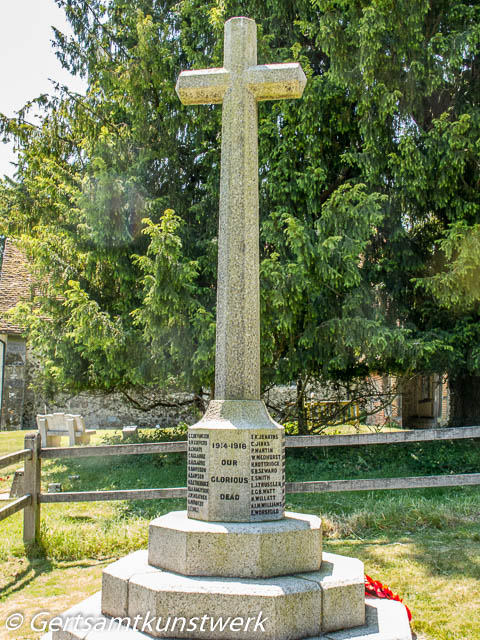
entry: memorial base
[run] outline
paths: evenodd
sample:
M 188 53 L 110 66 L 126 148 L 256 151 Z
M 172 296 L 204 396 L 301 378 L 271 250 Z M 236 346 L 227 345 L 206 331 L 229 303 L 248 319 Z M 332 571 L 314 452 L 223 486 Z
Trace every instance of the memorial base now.
M 107 567 L 103 573 L 102 591 L 64 614 L 62 629 L 53 630 L 49 640 L 134 640 L 158 638 L 202 638 L 210 640 L 294 640 L 305 638 L 326 640 L 412 640 L 405 608 L 399 602 L 364 600 L 364 565 L 359 559 L 321 552 L 320 518 L 299 514 L 287 514 L 285 520 L 260 523 L 207 523 L 189 519 L 184 512 L 174 512 L 151 522 L 149 549 L 133 553 Z M 274 556 L 282 554 L 282 535 L 285 543 L 284 555 L 280 560 Z M 205 574 L 200 576 L 202 556 L 205 561 Z M 237 562 L 239 575 L 232 576 Z M 210 575 L 219 567 L 219 575 Z M 248 578 L 249 572 L 259 577 Z
M 155 568 L 148 564 L 146 552 L 135 552 L 113 564 L 104 571 L 102 590 L 102 612 L 113 617 L 137 619 L 141 629 L 146 621 L 155 619 L 154 628 L 145 627 L 153 637 L 205 638 L 284 640 L 314 636 L 322 632 L 360 625 L 364 623 L 364 577 L 363 564 L 358 560 L 333 554 L 325 554 L 319 570 L 263 579 L 187 576 Z M 206 629 L 202 632 L 200 621 L 205 614 Z M 234 619 L 239 620 L 237 629 L 229 628 Z
M 405 608 L 401 603 L 382 599 L 366 598 L 364 602 L 365 608 L 365 624 L 345 630 L 326 632 L 306 640 L 413 640 Z M 89 621 L 90 630 L 66 631 L 45 634 L 40 640 L 151 640 L 152 636 L 137 629 L 133 629 L 122 624 L 116 624 L 114 619 L 101 613 L 101 591 L 66 612 L 62 617 L 66 620 L 80 618 Z M 197 637 L 209 640 L 209 636 L 199 633 Z
M 263 578 L 319 570 L 322 562 L 322 538 L 321 519 L 316 516 L 293 513 L 286 513 L 284 519 L 269 522 L 245 523 L 205 522 L 189 518 L 186 511 L 168 513 L 150 522 L 148 561 L 150 565 L 166 570 L 190 576 L 208 576 L 246 578 Z
M 284 516 L 285 490 L 285 438 L 284 429 L 271 418 L 263 402 L 259 400 L 212 400 L 201 420 L 188 428 L 187 507 L 189 518 L 212 522 L 254 522 L 282 520 Z

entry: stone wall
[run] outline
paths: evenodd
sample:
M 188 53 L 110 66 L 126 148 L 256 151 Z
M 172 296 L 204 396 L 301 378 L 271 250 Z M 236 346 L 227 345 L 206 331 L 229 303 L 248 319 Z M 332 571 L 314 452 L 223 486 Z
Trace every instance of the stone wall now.
M 1 336 L 5 346 L 3 377 L 3 387 L 2 404 L 0 426 L 0 430 L 8 430 L 21 429 L 23 420 L 24 404 L 25 376 L 26 352 L 25 342 L 20 336 Z
M 170 407 L 160 406 L 150 411 L 146 412 L 137 409 L 120 394 L 82 393 L 74 396 L 64 395 L 55 399 L 55 402 L 47 402 L 43 397 L 28 389 L 25 400 L 24 423 L 24 428 L 36 428 L 35 415 L 40 414 L 58 412 L 78 413 L 84 416 L 88 428 L 121 428 L 128 425 L 136 425 L 146 427 L 174 427 L 180 422 L 192 424 L 201 418 L 201 413 L 192 402 L 185 405 L 181 403 L 194 399 L 188 394 L 172 394 L 166 397 L 166 401 L 174 405 Z M 274 388 L 267 393 L 264 398 L 267 404 L 281 409 L 288 402 L 295 401 L 296 391 L 295 386 L 283 386 Z M 273 416 L 275 411 L 271 410 Z
M 36 414 L 57 412 L 79 413 L 85 417 L 88 428 L 119 428 L 133 424 L 145 427 L 175 427 L 180 421 L 191 425 L 201 417 L 201 413 L 192 401 L 185 405 L 185 401 L 194 399 L 187 394 L 172 394 L 164 399 L 173 406 L 160 406 L 150 411 L 142 411 L 136 408 L 121 394 L 82 393 L 74 396 L 65 394 L 56 398 L 54 402 L 46 401 L 44 397 L 32 390 L 30 383 L 36 364 L 30 354 L 25 352 L 25 341 L 19 336 L 4 336 L 6 345 L 1 429 L 36 429 Z M 404 393 L 394 398 L 392 404 L 380 409 L 380 399 L 373 396 L 369 403 L 369 410 L 381 409 L 376 413 L 367 417 L 367 424 L 380 426 L 392 420 L 400 425 L 409 414 L 409 395 L 406 388 Z M 263 397 L 272 416 L 278 420 L 276 409 L 283 411 L 288 404 L 295 404 L 296 396 L 296 385 L 288 385 L 271 388 Z M 306 400 L 347 400 L 331 389 L 308 386 Z M 448 417 L 447 384 L 443 383 L 438 390 L 438 406 L 442 408 L 435 424 L 443 427 Z M 394 381 L 374 375 L 371 380 L 373 391 L 377 391 L 380 397 L 385 391 L 385 385 L 394 385 Z
M 26 428 L 35 428 L 35 415 L 40 414 L 58 412 L 81 414 L 85 419 L 87 428 L 121 428 L 128 425 L 136 425 L 144 427 L 173 427 L 182 421 L 192 424 L 199 416 L 193 403 L 185 405 L 177 404 L 191 398 L 186 394 L 179 394 L 166 399 L 175 406 L 167 407 L 158 407 L 149 411 L 143 411 L 138 409 L 131 404 L 120 394 L 106 394 L 83 393 L 73 396 L 64 395 L 55 399 L 55 402 L 48 402 L 43 398 L 33 394 L 26 407 L 24 418 L 24 424 Z

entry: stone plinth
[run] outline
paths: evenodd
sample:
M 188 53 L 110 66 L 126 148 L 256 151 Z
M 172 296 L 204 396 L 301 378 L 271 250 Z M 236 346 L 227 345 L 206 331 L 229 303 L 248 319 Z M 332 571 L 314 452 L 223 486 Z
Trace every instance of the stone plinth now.
M 139 569 L 146 574 L 150 570 L 156 572 L 155 568 L 148 565 L 148 550 L 141 550 L 132 553 L 105 568 L 102 574 L 102 610 L 107 614 L 123 617 L 128 616 L 128 590 L 129 580 L 138 573 Z
M 146 611 L 164 623 L 160 629 L 148 630 L 153 637 L 197 638 L 204 636 L 212 640 L 219 638 L 226 640 L 242 639 L 247 640 L 284 640 L 318 634 L 321 629 L 321 592 L 319 586 L 311 581 L 297 579 L 294 575 L 263 580 L 203 577 L 188 577 L 168 572 L 162 572 L 157 575 L 150 573 L 134 576 L 129 583 L 128 611 L 131 618 L 138 616 L 143 619 Z M 229 627 L 221 629 L 227 619 L 242 621 L 236 630 Z M 166 625 L 170 617 L 180 619 L 179 625 Z M 203 615 L 208 615 L 202 634 L 200 625 Z
M 284 475 L 284 429 L 269 416 L 263 402 L 259 400 L 212 400 L 202 420 L 188 429 L 188 489 L 187 506 L 189 518 L 215 522 L 249 522 L 278 520 L 284 517 L 285 480 Z
M 322 562 L 322 539 L 321 520 L 317 516 L 292 513 L 286 513 L 283 520 L 270 522 L 250 523 L 211 523 L 187 518 L 187 511 L 170 513 L 150 522 L 148 564 L 173 572 L 194 576 L 208 576 L 261 578 L 319 570 Z
M 40 640 L 151 640 L 152 636 L 144 632 L 138 626 L 134 627 L 134 620 L 129 627 L 127 620 L 120 620 L 101 614 L 101 593 L 99 592 L 62 614 L 63 620 L 81 620 L 76 628 L 72 623 L 70 630 L 51 632 L 44 635 Z M 401 603 L 384 599 L 366 598 L 364 602 L 366 615 L 365 624 L 359 627 L 338 631 L 324 633 L 319 636 L 311 637 L 307 640 L 412 640 L 412 635 L 405 608 Z
M 330 632 L 312 640 L 412 640 L 412 634 L 405 607 L 399 602 L 383 599 L 371 598 L 369 597 L 365 599 L 365 624 L 360 627 L 356 627 L 352 629 Z
M 322 631 L 330 631 L 347 628 L 364 624 L 365 618 L 364 595 L 365 591 L 364 582 L 364 565 L 360 560 L 335 554 L 324 553 L 320 572 L 303 573 L 298 576 L 307 579 L 312 580 L 319 584 L 322 592 Z
M 188 630 L 188 621 L 207 614 L 211 620 L 239 618 L 256 620 L 261 612 L 261 619 L 268 618 L 261 628 L 249 628 L 244 634 L 238 630 L 228 632 L 210 628 L 204 636 L 210 640 L 217 638 L 232 639 L 236 638 L 285 640 L 319 635 L 323 632 L 356 626 L 364 624 L 364 581 L 363 564 L 358 560 L 331 554 L 324 554 L 325 560 L 318 571 L 263 579 L 186 576 L 152 567 L 147 561 L 145 552 L 136 552 L 104 569 L 102 591 L 102 613 L 113 617 L 139 619 L 142 623 L 152 617 L 160 621 L 159 630 L 147 631 L 154 637 L 198 638 L 203 636 L 197 628 Z M 185 618 L 187 622 L 180 628 L 165 627 L 165 623 L 170 618 Z

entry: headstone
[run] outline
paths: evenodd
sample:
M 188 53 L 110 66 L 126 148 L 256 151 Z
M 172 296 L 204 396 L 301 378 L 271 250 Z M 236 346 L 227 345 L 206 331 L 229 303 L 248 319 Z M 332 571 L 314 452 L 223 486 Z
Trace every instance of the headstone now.
M 130 425 L 128 426 L 124 426 L 122 430 L 122 439 L 126 439 L 137 434 L 138 430 L 138 426 L 134 425 Z
M 233 521 L 242 522 L 280 519 L 284 517 L 284 429 L 272 420 L 260 398 L 260 335 L 257 105 L 258 101 L 301 97 L 307 81 L 299 63 L 257 65 L 256 23 L 248 18 L 235 18 L 226 22 L 224 38 L 224 63 L 223 68 L 181 72 L 175 88 L 184 105 L 222 103 L 222 127 L 218 259 L 216 354 L 215 369 L 215 397 L 201 421 L 188 429 L 188 514 L 190 518 L 212 521 Z

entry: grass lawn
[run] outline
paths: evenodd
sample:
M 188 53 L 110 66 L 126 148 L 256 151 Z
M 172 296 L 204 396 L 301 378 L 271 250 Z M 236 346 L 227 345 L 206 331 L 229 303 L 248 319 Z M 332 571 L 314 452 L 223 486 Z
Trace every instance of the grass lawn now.
M 357 557 L 363 560 L 367 574 L 385 583 L 408 603 L 413 615 L 413 629 L 419 640 L 480 640 L 480 486 L 421 490 L 287 495 L 287 510 L 318 514 L 324 519 L 324 550 Z M 185 508 L 185 500 L 143 501 L 42 505 L 42 546 L 25 549 L 22 541 L 22 513 L 17 514 L 0 523 L 0 636 L 6 640 L 38 640 L 43 633 L 30 631 L 29 621 L 37 611 L 48 611 L 53 616 L 100 589 L 102 568 L 115 559 L 147 545 L 148 523 L 152 518 L 166 512 Z M 478 472 L 480 465 L 480 442 L 464 441 L 303 450 L 287 450 L 287 480 L 304 480 Z M 49 460 L 42 465 L 42 487 L 45 492 L 50 482 L 61 482 L 63 490 L 80 490 L 186 486 L 186 463 L 184 454 L 155 455 Z M 0 433 L 0 455 L 23 448 L 24 432 Z M 21 629 L 9 634 L 4 627 L 7 616 L 18 611 L 25 614 L 26 622 Z M 13 472 L 18 465 L 0 471 L 0 493 L 8 491 Z M 96 433 L 94 443 L 98 444 L 106 437 L 112 442 L 115 437 L 112 431 Z

